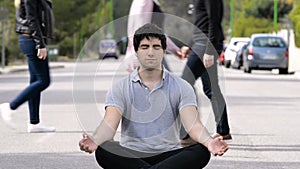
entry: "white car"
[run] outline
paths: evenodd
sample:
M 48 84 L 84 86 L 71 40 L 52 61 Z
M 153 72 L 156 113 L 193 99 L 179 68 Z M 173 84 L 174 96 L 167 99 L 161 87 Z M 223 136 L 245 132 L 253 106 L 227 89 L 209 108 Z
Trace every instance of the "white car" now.
M 229 68 L 234 63 L 237 53 L 240 49 L 240 48 L 246 44 L 250 41 L 250 38 L 246 37 L 232 37 L 225 51 L 224 56 L 224 64 L 226 68 Z

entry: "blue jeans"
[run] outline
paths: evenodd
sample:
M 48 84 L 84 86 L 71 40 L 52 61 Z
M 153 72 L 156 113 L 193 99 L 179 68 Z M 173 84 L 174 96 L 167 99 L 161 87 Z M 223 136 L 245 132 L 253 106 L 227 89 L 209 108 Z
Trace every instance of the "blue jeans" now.
M 32 124 L 36 124 L 40 122 L 39 116 L 39 112 L 41 92 L 47 88 L 50 84 L 50 74 L 49 70 L 48 57 L 44 60 L 38 58 L 37 55 L 37 49 L 35 48 L 35 44 L 34 40 L 30 37 L 28 36 L 24 36 L 20 35 L 19 38 L 19 45 L 21 49 L 21 50 L 27 57 L 28 65 L 30 76 L 30 85 L 23 90 L 14 100 L 10 102 L 11 109 L 15 110 L 16 109 L 25 102 L 28 101 L 30 116 L 30 123 Z
M 226 103 L 219 86 L 218 76 L 217 63 L 217 59 L 222 50 L 222 46 L 221 44 L 218 50 L 217 48 L 214 54 L 215 56 L 215 64 L 207 69 L 205 68 L 201 59 L 205 52 L 206 46 L 202 45 L 194 44 L 185 67 L 183 71 L 182 78 L 189 82 L 193 87 L 196 81 L 200 76 L 202 82 L 204 94 L 210 99 L 212 106 L 216 124 L 216 132 L 222 135 L 227 134 L 230 132 L 228 121 Z M 184 138 L 186 134 L 185 130 L 181 130 L 181 137 Z

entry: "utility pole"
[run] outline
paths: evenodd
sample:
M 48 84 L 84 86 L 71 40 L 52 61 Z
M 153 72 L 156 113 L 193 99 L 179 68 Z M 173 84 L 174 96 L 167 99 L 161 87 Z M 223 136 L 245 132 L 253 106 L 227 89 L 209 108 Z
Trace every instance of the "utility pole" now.
M 234 32 L 234 0 L 230 0 L 230 38 L 233 36 Z
M 2 57 L 1 55 L 2 59 L 2 67 L 4 70 L 5 66 L 5 37 L 4 33 L 5 25 L 4 27 L 5 22 L 4 24 L 5 20 L 9 19 L 8 18 L 9 12 L 7 8 L 0 7 L 0 19 L 2 26 L 1 31 L 2 29 Z
M 110 11 L 111 9 L 110 13 L 111 11 L 110 16 L 110 23 L 109 28 L 110 26 L 110 33 L 112 36 L 113 38 L 114 36 L 114 28 L 113 19 L 114 21 L 113 12 L 114 14 L 113 5 L 113 0 L 110 0 Z
M 2 55 L 1 58 L 2 56 L 2 67 L 4 70 L 5 66 L 5 42 L 4 27 L 4 21 L 0 22 L 2 23 L 2 53 L 1 51 Z
M 277 27 L 278 13 L 278 0 L 274 0 L 274 8 L 273 21 L 273 25 L 275 29 Z

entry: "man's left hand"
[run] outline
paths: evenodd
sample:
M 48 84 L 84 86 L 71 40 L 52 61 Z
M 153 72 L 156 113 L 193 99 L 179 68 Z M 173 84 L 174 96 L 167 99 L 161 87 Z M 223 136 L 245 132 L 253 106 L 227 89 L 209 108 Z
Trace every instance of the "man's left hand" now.
M 215 156 L 221 156 L 228 150 L 228 146 L 227 144 L 222 138 L 218 137 L 219 138 L 211 139 L 209 140 L 207 144 L 207 147 L 210 152 Z

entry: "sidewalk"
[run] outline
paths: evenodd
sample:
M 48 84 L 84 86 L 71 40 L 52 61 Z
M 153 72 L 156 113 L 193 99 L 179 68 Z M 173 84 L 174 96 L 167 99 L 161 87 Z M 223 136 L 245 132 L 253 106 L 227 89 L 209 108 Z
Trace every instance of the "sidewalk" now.
M 28 66 L 26 65 L 19 65 L 15 66 L 5 66 L 4 70 L 2 66 L 0 69 L 0 74 L 14 73 L 17 72 L 26 71 L 28 70 Z M 49 65 L 50 69 L 60 68 L 64 68 L 65 67 L 65 63 L 63 62 L 49 62 Z
M 13 73 L 25 71 L 28 71 L 28 67 L 27 63 L 23 63 L 25 64 L 21 64 L 12 66 L 5 66 L 4 70 L 2 66 L 1 64 L 0 66 L 0 75 L 3 74 Z M 62 59 L 58 59 L 58 61 L 49 61 L 49 67 L 50 69 L 65 68 L 67 65 L 72 64 L 77 64 L 75 63 L 79 60 L 77 59 L 64 59 L 64 57 L 60 58 Z M 82 58 L 84 59 L 80 59 L 79 62 L 88 62 L 96 60 L 98 60 L 98 58 Z

